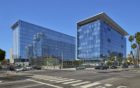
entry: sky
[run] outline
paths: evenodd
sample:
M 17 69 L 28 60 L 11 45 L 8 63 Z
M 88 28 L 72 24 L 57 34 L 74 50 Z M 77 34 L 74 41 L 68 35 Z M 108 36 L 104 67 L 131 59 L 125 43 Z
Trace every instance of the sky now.
M 0 0 L 0 48 L 6 51 L 6 58 L 10 58 L 10 48 L 12 48 L 12 34 L 11 25 L 15 22 L 20 19 L 35 24 L 52 29 L 53 30 L 57 31 L 74 36 L 76 36 L 76 23 L 86 18 L 96 15 L 97 13 L 104 12 L 109 16 L 130 34 L 134 34 L 139 31 L 140 31 L 140 0 Z M 130 45 L 128 41 L 127 42 L 127 53 L 129 53 L 130 49 Z

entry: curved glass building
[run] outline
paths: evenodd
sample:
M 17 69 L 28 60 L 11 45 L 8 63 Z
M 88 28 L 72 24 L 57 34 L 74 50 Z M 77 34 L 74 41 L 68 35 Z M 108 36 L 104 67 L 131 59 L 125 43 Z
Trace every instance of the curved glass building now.
M 64 62 L 65 61 L 68 61 L 75 60 L 75 37 L 71 36 L 52 30 L 30 23 L 20 20 L 18 21 L 12 25 L 13 37 L 13 55 L 14 59 L 28 60 L 28 58 L 48 57 L 54 57 L 60 59 L 63 57 Z

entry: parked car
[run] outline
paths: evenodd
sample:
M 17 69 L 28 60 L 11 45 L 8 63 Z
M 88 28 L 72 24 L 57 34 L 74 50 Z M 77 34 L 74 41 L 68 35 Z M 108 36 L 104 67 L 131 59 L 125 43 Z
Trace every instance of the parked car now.
M 32 69 L 32 67 L 28 67 L 30 66 L 26 67 L 23 67 L 23 71 L 28 71 Z
M 33 66 L 33 69 L 40 70 L 41 70 L 41 66 Z
M 113 69 L 117 69 L 117 66 L 113 65 L 109 68 Z
M 87 68 L 83 65 L 76 67 L 76 70 L 83 70 Z
M 104 70 L 109 68 L 109 66 L 105 65 L 98 65 L 100 66 L 95 66 L 95 69 Z
M 20 72 L 18 71 L 23 71 L 24 68 L 22 67 L 17 67 L 16 66 L 15 71 Z
M 14 65 L 11 65 L 8 67 L 10 71 L 15 71 L 16 69 Z
M 30 66 L 26 66 L 28 67 L 24 67 L 23 70 L 24 71 L 32 70 L 32 67 Z
M 27 70 L 31 70 L 34 69 L 30 66 L 26 67 Z
M 128 68 L 128 64 L 124 63 L 122 66 L 122 68 Z

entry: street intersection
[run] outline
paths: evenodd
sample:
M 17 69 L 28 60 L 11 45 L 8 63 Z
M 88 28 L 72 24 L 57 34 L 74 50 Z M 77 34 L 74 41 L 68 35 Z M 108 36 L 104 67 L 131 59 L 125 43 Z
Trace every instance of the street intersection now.
M 74 71 L 76 70 L 71 71 L 67 70 L 68 71 L 62 70 L 43 70 L 39 71 L 30 71 L 15 73 L 16 74 L 21 76 L 21 79 L 20 79 L 16 76 L 15 75 L 13 80 L 5 80 L 0 79 L 0 88 L 139 88 L 140 84 L 139 83 L 140 79 L 139 71 L 132 70 L 128 71 L 111 72 L 107 71 L 88 70 L 84 70 Z

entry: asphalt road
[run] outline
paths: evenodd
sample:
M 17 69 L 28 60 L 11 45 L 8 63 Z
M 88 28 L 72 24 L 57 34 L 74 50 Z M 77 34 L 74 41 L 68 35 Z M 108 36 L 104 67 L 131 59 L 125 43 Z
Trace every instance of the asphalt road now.
M 139 70 L 133 71 L 123 71 L 117 72 L 101 71 L 91 70 L 87 71 L 83 70 L 76 71 L 62 70 L 48 70 L 44 71 L 32 71 L 16 73 L 18 74 L 22 73 L 23 74 L 30 74 L 30 76 L 20 75 L 20 78 L 19 76 L 15 76 L 14 78 L 9 80 L 5 79 L 6 80 L 0 78 L 0 88 L 140 88 L 140 82 L 139 84 L 140 78 L 140 72 Z

